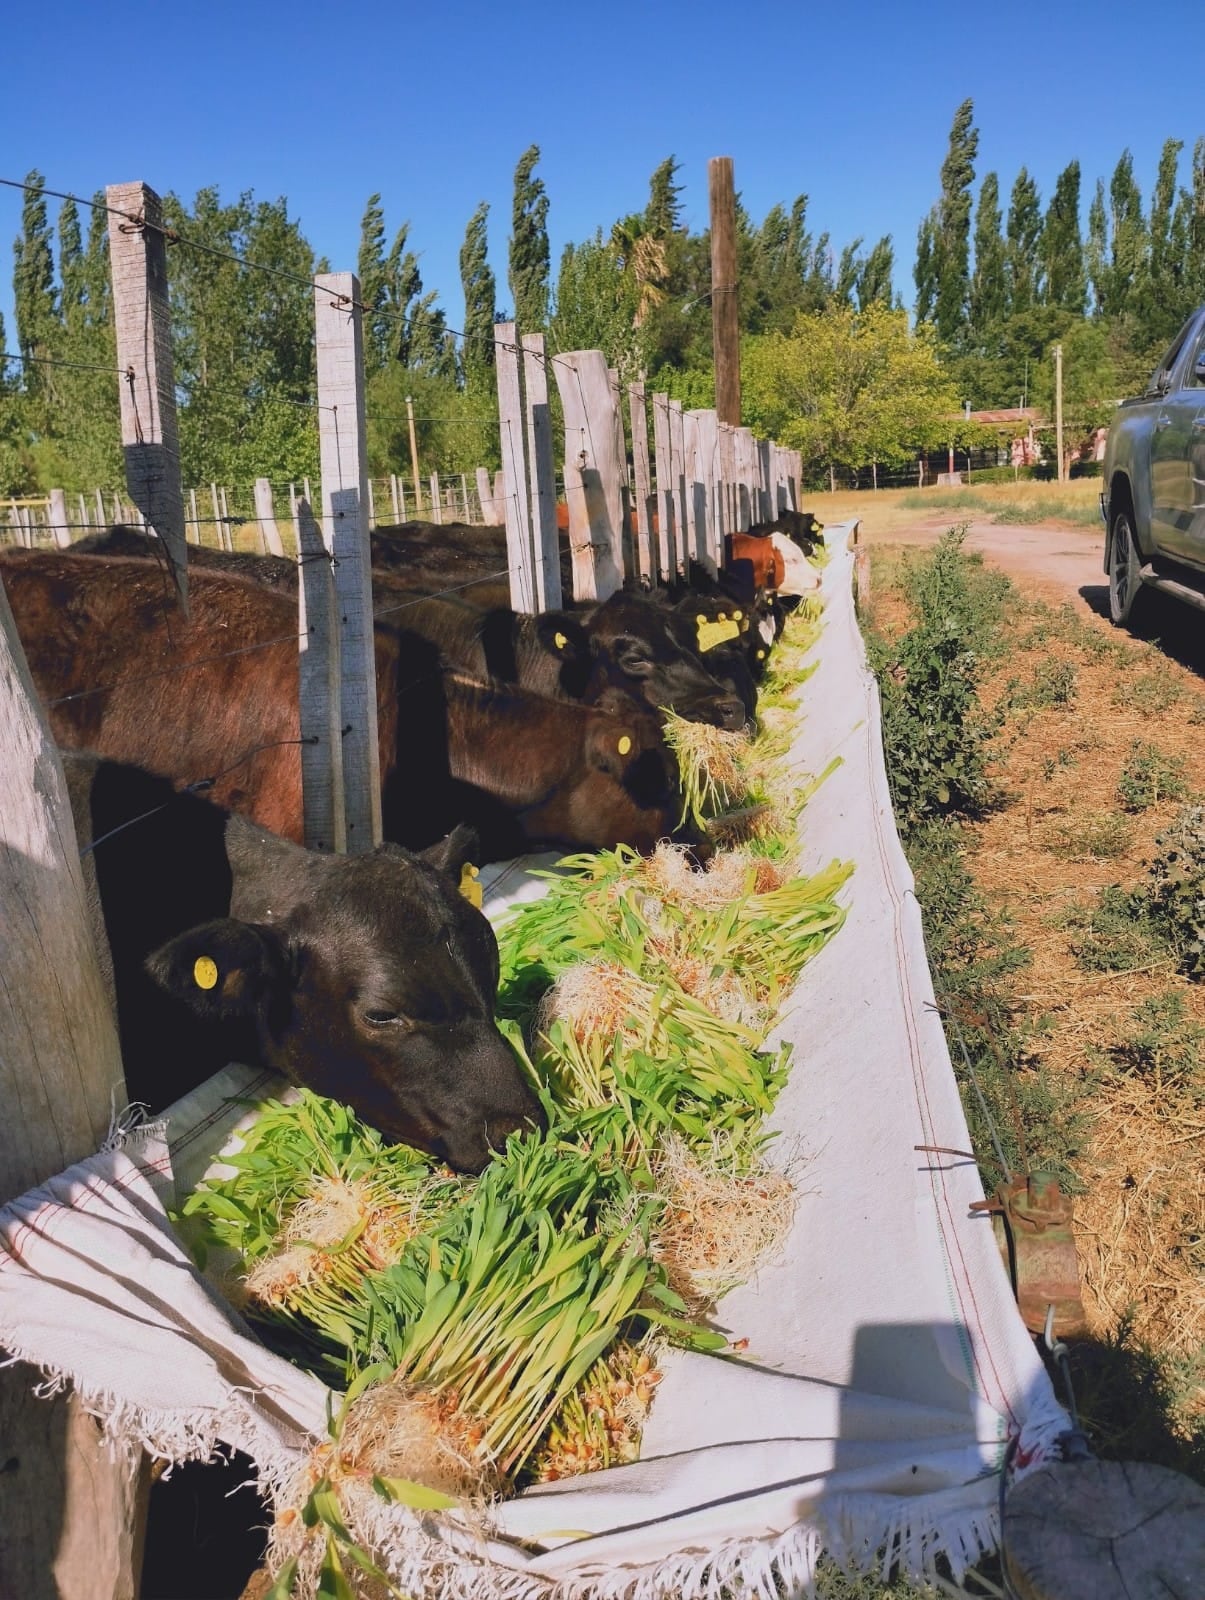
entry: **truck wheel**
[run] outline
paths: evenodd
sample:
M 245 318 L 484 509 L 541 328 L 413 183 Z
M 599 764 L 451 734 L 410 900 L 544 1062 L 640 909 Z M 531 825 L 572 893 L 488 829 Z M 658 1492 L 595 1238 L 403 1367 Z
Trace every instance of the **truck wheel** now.
M 1109 591 L 1110 620 L 1117 627 L 1133 627 L 1145 609 L 1147 599 L 1140 573 L 1142 559 L 1133 530 L 1131 510 L 1123 504 L 1113 515 L 1110 538 Z

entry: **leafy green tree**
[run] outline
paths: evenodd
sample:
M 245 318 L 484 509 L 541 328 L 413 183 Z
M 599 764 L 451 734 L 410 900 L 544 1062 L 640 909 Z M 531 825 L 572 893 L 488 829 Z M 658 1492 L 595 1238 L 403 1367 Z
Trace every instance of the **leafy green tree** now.
M 1009 309 L 1011 313 L 1027 311 L 1035 302 L 1040 267 L 1039 254 L 1042 229 L 1042 216 L 1036 183 L 1023 165 L 1018 174 L 1011 193 L 1007 225 L 1006 264 Z
M 488 203 L 481 202 L 467 224 L 459 258 L 459 266 L 465 306 L 463 361 L 466 383 L 475 388 L 487 388 L 494 363 L 493 327 L 496 315 L 496 282 L 488 261 Z
M 668 293 L 669 271 L 668 237 L 651 229 L 644 213 L 635 213 L 613 224 L 610 244 L 622 271 L 631 281 L 635 309 L 633 315 L 636 326 L 641 325 L 655 308 L 665 302 Z
M 997 174 L 989 171 L 982 180 L 975 222 L 974 245 L 974 266 L 970 289 L 970 331 L 980 341 L 999 323 L 1006 310 L 1005 248 L 1001 232 L 1002 215 L 999 202 L 999 187 Z
M 835 276 L 833 295 L 837 303 L 852 306 L 863 262 L 858 253 L 863 240 L 859 237 L 843 248 Z
M 894 256 L 891 236 L 887 235 L 880 238 L 860 264 L 856 288 L 858 308 L 864 312 L 872 303 L 880 303 L 888 307 L 894 304 L 893 282 Z
M 515 170 L 511 235 L 509 254 L 509 283 L 515 307 L 515 319 L 520 333 L 542 331 L 548 320 L 550 257 L 546 222 L 549 203 L 542 181 L 533 174 L 540 157 L 539 147 L 533 143 L 521 156 Z
M 934 252 L 937 287 L 934 318 L 939 336 L 948 343 L 956 342 L 966 330 L 969 281 L 969 252 L 971 213 L 971 188 L 978 145 L 978 133 L 973 124 L 973 102 L 968 98 L 957 109 L 950 132 L 947 153 L 941 169 L 941 196 L 937 205 Z
M 634 276 L 625 270 L 623 260 L 599 230 L 593 238 L 578 245 L 566 245 L 560 262 L 551 327 L 552 342 L 556 350 L 602 349 L 609 363 L 630 379 L 645 365 L 645 346 L 637 320 L 639 286 Z
M 1182 287 L 1185 239 L 1176 235 L 1181 231 L 1183 214 L 1175 216 L 1178 162 L 1182 141 L 1169 139 L 1163 144 L 1150 206 L 1147 252 L 1135 288 L 1135 301 L 1143 340 L 1148 344 L 1163 343 L 1171 339 L 1192 307 L 1186 303 Z
M 1184 190 L 1180 207 L 1184 245 L 1184 281 L 1188 298 L 1194 305 L 1205 301 L 1205 135 L 1195 142 L 1192 161 L 1191 190 Z
M 1108 424 L 1118 399 L 1140 387 L 1148 375 L 1145 359 L 1131 350 L 1120 329 L 1107 323 L 1080 318 L 1069 322 L 1058 336 L 1063 348 L 1063 404 L 1067 442 L 1072 446 L 1096 428 Z M 1053 418 L 1055 409 L 1053 344 L 1033 370 L 1032 401 L 1047 417 Z
M 958 398 L 939 362 L 933 331 L 923 326 L 910 331 L 906 313 L 874 302 L 863 313 L 835 304 L 821 312 L 801 315 L 790 335 L 771 334 L 748 339 L 743 347 L 742 380 L 745 418 L 756 429 L 801 450 L 812 475 L 831 462 L 850 468 L 911 459 L 917 450 L 946 438 Z
M 919 226 L 914 273 L 914 280 L 916 288 L 915 316 L 918 323 L 928 324 L 932 322 L 936 307 L 938 284 L 936 253 L 936 212 L 932 209 Z
M 1073 161 L 1059 174 L 1044 220 L 1040 244 L 1044 302 L 1078 316 L 1083 316 L 1086 293 L 1084 251 L 1079 225 L 1080 169 L 1078 161 Z
M 395 360 L 368 380 L 366 394 L 369 470 L 375 477 L 399 472 L 406 484 L 407 499 L 413 504 L 406 397 L 413 399 L 424 503 L 427 498 L 427 476 L 434 471 L 442 475 L 471 474 L 478 464 L 493 468 L 500 466 L 496 405 L 489 398 L 459 385 L 453 378 L 421 368 L 408 369 Z

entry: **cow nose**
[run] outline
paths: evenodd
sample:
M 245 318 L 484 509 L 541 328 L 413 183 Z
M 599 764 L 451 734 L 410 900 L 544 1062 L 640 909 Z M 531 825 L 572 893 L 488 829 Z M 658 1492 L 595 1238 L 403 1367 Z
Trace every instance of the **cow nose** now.
M 437 1153 L 456 1171 L 477 1174 L 483 1171 L 493 1157 L 504 1150 L 509 1135 L 542 1131 L 548 1126 L 542 1108 L 533 1095 L 530 1110 L 521 1115 L 507 1113 L 491 1116 L 477 1129 L 450 1132 L 437 1141 Z
M 743 701 L 735 696 L 725 696 L 717 699 L 715 703 L 717 718 L 717 725 L 722 729 L 728 731 L 738 731 L 744 728 L 746 720 L 746 709 Z

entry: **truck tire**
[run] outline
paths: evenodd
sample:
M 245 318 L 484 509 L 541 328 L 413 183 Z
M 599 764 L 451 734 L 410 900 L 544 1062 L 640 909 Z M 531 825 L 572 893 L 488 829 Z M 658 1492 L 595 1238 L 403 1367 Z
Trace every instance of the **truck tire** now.
M 1133 628 L 1145 612 L 1148 600 L 1140 574 L 1142 556 L 1133 530 L 1133 514 L 1128 504 L 1124 502 L 1112 513 L 1109 548 L 1109 603 L 1110 619 L 1115 626 Z

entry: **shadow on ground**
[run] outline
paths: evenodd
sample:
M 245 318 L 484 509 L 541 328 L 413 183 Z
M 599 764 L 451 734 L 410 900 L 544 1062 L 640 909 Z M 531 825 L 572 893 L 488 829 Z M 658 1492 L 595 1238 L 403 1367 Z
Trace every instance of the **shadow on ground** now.
M 1198 675 L 1205 676 L 1205 615 L 1191 607 L 1153 590 L 1142 598 L 1146 602 L 1140 624 L 1131 630 L 1134 637 L 1154 644 L 1165 654 Z M 1107 584 L 1081 586 L 1079 594 L 1092 610 L 1107 619 L 1109 614 Z

